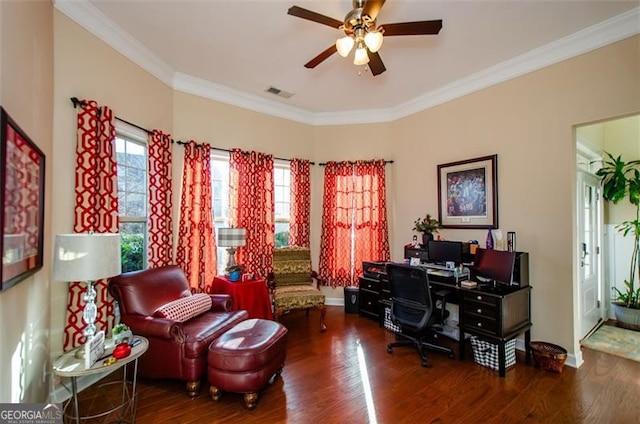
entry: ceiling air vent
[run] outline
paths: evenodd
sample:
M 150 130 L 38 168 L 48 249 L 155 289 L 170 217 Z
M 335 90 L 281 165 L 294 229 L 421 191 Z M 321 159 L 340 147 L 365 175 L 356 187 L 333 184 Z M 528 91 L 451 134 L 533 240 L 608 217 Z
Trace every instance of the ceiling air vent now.
M 294 95 L 292 94 L 294 93 L 287 92 L 271 86 L 269 88 L 265 90 L 265 92 L 284 98 L 289 98 Z

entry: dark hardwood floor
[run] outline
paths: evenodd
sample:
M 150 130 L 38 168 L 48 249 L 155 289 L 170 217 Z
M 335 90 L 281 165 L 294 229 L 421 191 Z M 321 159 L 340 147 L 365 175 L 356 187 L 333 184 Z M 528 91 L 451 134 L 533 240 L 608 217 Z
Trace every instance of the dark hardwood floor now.
M 499 378 L 496 372 L 476 364 L 469 345 L 465 362 L 437 353 L 429 353 L 430 367 L 422 368 L 418 354 L 411 348 L 395 348 L 393 354 L 386 353 L 386 344 L 395 338 L 390 331 L 378 327 L 376 322 L 351 314 L 345 315 L 342 307 L 327 307 L 327 333 L 319 334 L 319 314 L 312 312 L 307 320 L 303 311 L 283 316 L 282 323 L 289 328 L 287 358 L 282 376 L 262 391 L 255 411 L 245 409 L 242 395 L 226 393 L 219 402 L 213 402 L 208 395 L 208 384 L 204 381 L 200 396 L 194 399 L 187 398 L 182 381 L 140 379 L 136 423 L 347 423 L 351 424 L 372 423 L 639 423 L 640 417 L 640 363 L 584 348 L 583 353 L 585 363 L 578 370 L 565 366 L 562 373 L 539 370 L 525 363 L 524 353 L 517 351 L 517 364 L 507 372 L 506 378 Z M 103 403 L 93 387 L 81 393 L 81 405 Z

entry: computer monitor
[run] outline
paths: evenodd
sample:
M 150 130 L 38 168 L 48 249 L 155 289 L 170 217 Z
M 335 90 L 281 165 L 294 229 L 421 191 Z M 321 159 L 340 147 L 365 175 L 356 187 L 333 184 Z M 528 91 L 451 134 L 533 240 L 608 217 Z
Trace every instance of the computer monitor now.
M 447 262 L 453 262 L 457 265 L 462 262 L 462 243 L 455 241 L 438 241 L 430 240 L 428 244 L 428 252 L 429 262 L 443 265 Z
M 514 267 L 516 253 L 512 252 L 478 248 L 475 255 L 472 270 L 474 276 L 490 280 L 492 283 L 506 285 L 510 285 L 511 283 Z

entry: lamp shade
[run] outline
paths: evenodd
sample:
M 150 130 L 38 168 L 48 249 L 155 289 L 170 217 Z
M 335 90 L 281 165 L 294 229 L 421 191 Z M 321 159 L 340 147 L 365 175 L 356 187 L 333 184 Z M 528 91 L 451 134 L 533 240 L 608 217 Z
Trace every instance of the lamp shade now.
M 121 251 L 120 244 L 121 238 L 119 234 L 94 234 L 79 233 L 75 234 L 64 234 L 56 235 L 54 253 L 53 280 L 66 282 L 77 281 L 93 281 L 121 274 Z
M 336 42 L 336 47 L 339 54 L 343 57 L 347 57 L 354 45 L 354 39 L 350 36 L 344 36 L 346 37 L 339 38 Z
M 369 63 L 369 58 L 365 47 L 364 46 L 360 46 L 355 50 L 354 62 L 352 62 L 356 65 L 364 65 L 368 63 Z
M 222 228 L 218 229 L 218 247 L 232 247 L 245 246 L 246 238 L 246 228 L 232 228 Z
M 383 36 L 381 32 L 377 31 L 373 31 L 367 33 L 364 38 L 365 43 L 369 50 L 373 53 L 378 52 L 381 47 L 383 43 Z

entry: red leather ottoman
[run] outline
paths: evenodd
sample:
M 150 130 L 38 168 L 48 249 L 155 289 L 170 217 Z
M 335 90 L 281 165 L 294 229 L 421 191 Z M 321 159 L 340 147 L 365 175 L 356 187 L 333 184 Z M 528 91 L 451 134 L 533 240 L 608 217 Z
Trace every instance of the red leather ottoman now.
M 210 395 L 214 401 L 219 400 L 223 391 L 239 393 L 244 393 L 244 400 L 247 408 L 251 409 L 255 408 L 258 398 L 258 391 L 265 387 L 271 378 L 281 374 L 286 354 L 286 341 L 287 329 L 282 325 L 274 321 L 259 319 L 250 319 L 239 323 L 225 333 L 210 344 L 208 355 L 208 380 L 210 384 Z

